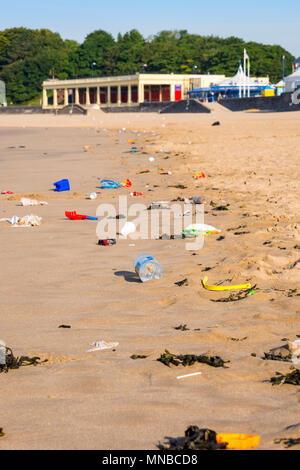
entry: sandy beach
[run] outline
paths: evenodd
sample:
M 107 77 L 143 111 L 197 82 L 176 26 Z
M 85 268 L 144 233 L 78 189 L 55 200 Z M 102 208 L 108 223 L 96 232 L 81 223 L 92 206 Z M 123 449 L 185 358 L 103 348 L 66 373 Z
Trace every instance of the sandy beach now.
M 22 115 L 0 115 L 0 191 L 11 190 L 14 195 L 0 195 L 0 218 L 35 214 L 43 218 L 39 227 L 17 228 L 6 222 L 0 222 L 1 266 L 0 278 L 1 310 L 0 338 L 17 355 L 38 356 L 49 361 L 43 365 L 23 367 L 0 374 L 0 425 L 6 434 L 0 441 L 0 449 L 153 449 L 168 436 L 177 437 L 191 424 L 221 432 L 237 432 L 261 435 L 260 449 L 283 449 L 273 439 L 300 436 L 299 387 L 286 384 L 277 387 L 269 381 L 277 372 L 288 373 L 292 363 L 261 359 L 266 351 L 297 339 L 300 332 L 300 282 L 299 159 L 298 150 L 300 145 L 299 112 L 281 113 L 232 113 L 215 105 L 211 114 L 94 113 L 88 116 Z M 140 240 L 118 239 L 116 245 L 108 247 L 97 246 L 96 221 L 71 221 L 64 216 L 66 210 L 94 216 L 100 203 L 115 204 L 118 214 L 118 196 L 130 194 L 130 190 L 144 192 L 144 197 L 128 199 L 128 204 L 140 202 L 148 206 L 154 201 L 167 201 L 197 195 L 205 198 L 205 222 L 221 230 L 222 240 L 216 234 L 205 237 L 204 247 L 197 251 L 186 250 L 185 240 Z M 205 364 L 169 368 L 156 360 L 166 349 L 176 354 L 209 354 L 230 361 L 225 368 L 215 368 Z M 164 268 L 163 279 L 141 284 L 134 275 L 134 257 L 143 252 L 153 254 Z M 253 295 L 236 302 L 212 302 L 230 294 L 225 292 L 209 292 L 200 285 L 206 275 L 210 284 L 242 284 L 249 282 L 257 287 Z M 132 182 L 132 188 L 98 189 L 102 178 L 124 181 L 128 177 Z M 120 343 L 115 349 L 87 353 L 91 343 L 101 340 Z M 49 202 L 46 206 L 20 207 L 20 197 L 31 197 Z M 71 191 L 53 192 L 53 183 L 63 178 L 70 179 Z M 178 380 L 177 376 L 195 372 L 203 374 Z M 97 200 L 86 199 L 92 190 L 97 192 Z M 146 355 L 145 359 L 132 360 L 131 355 Z M 206 178 L 196 179 L 194 175 L 204 171 Z M 188 279 L 188 285 L 179 286 L 174 283 Z M 179 325 L 187 325 L 187 331 L 175 330 Z M 131 152 L 133 138 L 138 152 Z M 213 210 L 222 204 L 229 210 Z M 72 325 L 69 329 L 58 328 L 61 324 Z M 171 175 L 159 174 L 171 170 Z

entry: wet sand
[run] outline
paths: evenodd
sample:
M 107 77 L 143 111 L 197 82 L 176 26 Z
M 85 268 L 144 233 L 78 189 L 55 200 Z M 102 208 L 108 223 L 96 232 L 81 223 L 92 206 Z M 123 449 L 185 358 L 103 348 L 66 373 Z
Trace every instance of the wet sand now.
M 152 449 L 167 436 L 181 436 L 190 423 L 220 432 L 238 432 L 262 435 L 259 449 L 283 449 L 272 442 L 276 437 L 300 437 L 299 390 L 293 385 L 272 386 L 269 380 L 278 371 L 288 373 L 291 363 L 261 360 L 263 353 L 284 344 L 283 337 L 294 341 L 300 333 L 299 315 L 300 243 L 299 200 L 299 113 L 260 114 L 256 113 L 232 113 L 216 108 L 211 115 L 97 114 L 90 116 L 0 116 L 0 191 L 11 190 L 14 196 L 0 196 L 0 218 L 33 213 L 44 218 L 40 227 L 17 228 L 0 221 L 1 265 L 0 281 L 1 303 L 0 337 L 18 355 L 38 356 L 49 361 L 44 365 L 25 367 L 0 375 L 1 403 L 0 425 L 6 434 L 0 441 L 0 449 Z M 70 221 L 63 215 L 66 209 L 94 216 L 99 203 L 111 203 L 118 207 L 118 196 L 128 194 L 131 190 L 144 192 L 145 197 L 129 198 L 129 203 L 143 203 L 202 195 L 205 199 L 205 222 L 220 229 L 225 239 L 218 241 L 216 234 L 206 237 L 203 249 L 191 252 L 185 249 L 185 240 L 118 240 L 114 247 L 97 246 L 96 221 Z M 156 360 L 165 349 L 178 354 L 213 354 L 230 361 L 227 368 L 214 368 L 204 364 L 168 368 Z M 210 283 L 239 284 L 249 282 L 258 287 L 254 295 L 237 302 L 211 302 L 230 294 L 205 291 L 200 283 L 206 274 Z M 143 284 L 135 280 L 133 265 L 134 257 L 143 252 L 153 253 L 164 268 L 164 279 Z M 98 183 L 103 178 L 133 181 L 130 189 L 101 190 Z M 86 352 L 96 340 L 117 341 L 120 345 L 114 350 Z M 20 197 L 31 195 L 48 202 L 48 206 L 22 207 L 18 205 Z M 53 193 L 53 182 L 69 177 L 71 192 Z M 177 376 L 199 371 L 201 375 L 178 380 Z M 85 198 L 93 190 L 99 194 L 93 202 Z M 228 211 L 214 211 L 214 205 L 228 205 Z M 134 139 L 139 152 L 131 153 L 130 139 Z M 173 283 L 186 278 L 189 286 L 179 287 Z M 131 360 L 133 354 L 147 355 L 147 359 Z M 171 171 L 173 175 L 160 175 L 156 168 Z M 181 324 L 187 324 L 188 331 L 174 330 Z M 196 180 L 194 175 L 204 171 L 206 178 Z M 71 325 L 71 329 L 58 329 L 61 324 Z M 221 126 L 210 126 L 218 119 Z M 179 184 L 187 189 L 170 188 Z M 287 432 L 286 426 L 297 425 Z

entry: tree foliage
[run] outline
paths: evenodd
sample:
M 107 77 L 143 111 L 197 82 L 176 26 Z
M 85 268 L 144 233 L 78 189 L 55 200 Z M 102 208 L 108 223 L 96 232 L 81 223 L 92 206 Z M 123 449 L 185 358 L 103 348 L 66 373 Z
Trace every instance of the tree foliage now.
M 291 73 L 294 57 L 280 45 L 266 45 L 254 42 L 246 42 L 236 37 L 221 38 L 216 36 L 203 36 L 189 33 L 185 30 L 175 31 L 162 31 L 146 39 L 135 29 L 123 34 L 119 34 L 116 39 L 109 33 L 100 29 L 89 34 L 81 45 L 71 40 L 63 40 L 58 33 L 54 33 L 47 29 L 34 30 L 21 27 L 0 31 L 0 79 L 6 82 L 8 101 L 17 104 L 25 103 L 41 94 L 43 80 L 51 78 L 66 79 L 80 77 L 132 74 L 143 71 L 157 73 L 180 73 L 223 74 L 229 77 L 236 73 L 239 61 L 242 57 L 244 48 L 246 48 L 251 61 L 251 76 L 269 76 L 272 82 L 280 81 L 282 74 L 282 55 L 286 57 L 286 74 Z

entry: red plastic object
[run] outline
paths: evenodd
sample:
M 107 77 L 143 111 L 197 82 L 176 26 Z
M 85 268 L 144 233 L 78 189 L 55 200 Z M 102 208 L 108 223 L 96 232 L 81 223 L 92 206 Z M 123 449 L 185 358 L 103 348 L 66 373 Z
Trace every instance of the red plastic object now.
M 132 182 L 128 179 L 125 180 L 125 181 L 121 183 L 122 185 L 122 186 L 126 187 L 130 187 L 132 186 Z
M 131 192 L 130 195 L 133 196 L 143 196 L 144 194 L 140 192 Z
M 201 173 L 197 173 L 196 176 L 196 178 L 205 178 L 205 175 L 202 171 Z
M 87 215 L 81 215 L 76 213 L 76 211 L 66 211 L 65 213 L 66 217 L 72 220 L 82 220 L 87 219 Z
M 10 194 L 15 194 L 11 191 L 4 191 L 2 192 L 1 193 L 1 194 L 6 195 L 7 194 L 12 195 Z

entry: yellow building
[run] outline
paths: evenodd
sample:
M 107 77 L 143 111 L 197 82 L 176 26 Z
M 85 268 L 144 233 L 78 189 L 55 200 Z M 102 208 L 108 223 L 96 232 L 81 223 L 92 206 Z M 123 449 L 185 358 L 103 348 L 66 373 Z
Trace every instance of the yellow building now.
M 118 107 L 135 106 L 147 102 L 151 103 L 179 101 L 188 97 L 187 93 L 191 88 L 202 87 L 208 87 L 213 83 L 217 83 L 225 79 L 225 75 L 194 75 L 172 74 L 137 74 L 133 75 L 109 77 L 82 78 L 66 80 L 49 79 L 43 82 L 43 109 L 58 109 L 71 104 L 81 105 L 87 107 L 98 105 L 100 107 Z

